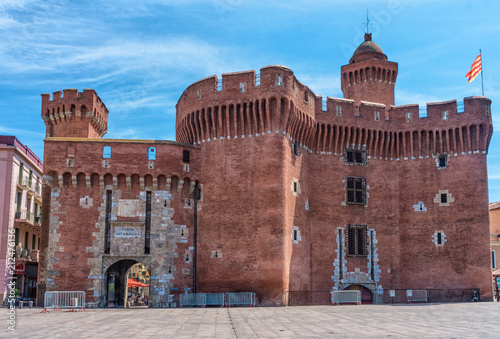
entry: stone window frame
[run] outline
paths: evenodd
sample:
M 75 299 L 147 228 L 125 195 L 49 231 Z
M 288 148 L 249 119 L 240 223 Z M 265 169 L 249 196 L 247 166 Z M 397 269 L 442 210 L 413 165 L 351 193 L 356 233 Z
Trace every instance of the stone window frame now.
M 452 195 L 449 191 L 450 190 L 439 190 L 437 194 L 435 196 L 433 200 L 433 202 L 439 204 L 439 206 L 448 206 L 455 201 L 454 197 Z
M 433 240 L 432 240 L 435 245 L 441 247 L 445 244 L 447 240 L 444 231 L 440 230 L 436 230 L 432 237 Z
M 367 165 L 367 158 L 366 151 L 362 150 L 349 148 L 345 148 L 344 151 L 343 163 L 349 165 Z
M 448 154 L 444 153 L 446 154 L 437 155 L 436 158 L 436 164 L 438 169 L 444 169 L 448 167 L 449 162 L 449 158 Z
M 379 111 L 375 111 L 374 114 L 374 119 L 375 121 L 379 121 L 380 119 L 380 113 Z
M 246 92 L 246 82 L 240 82 L 239 84 L 240 92 L 242 93 Z
M 347 240 L 345 243 L 347 256 L 352 257 L 368 257 L 368 247 L 369 243 L 368 230 L 368 226 L 365 224 L 347 224 L 346 227 L 346 234 Z
M 346 177 L 345 182 L 345 203 L 349 205 L 358 205 L 367 206 L 367 190 L 366 179 L 361 177 Z
M 407 112 L 406 115 L 406 122 L 411 122 L 412 120 L 412 114 L 411 112 Z
M 298 179 L 297 178 L 293 178 L 291 186 L 291 190 L 292 190 L 294 196 L 298 196 L 301 192 L 300 184 Z
M 342 106 L 336 106 L 336 115 L 338 116 L 342 116 Z
M 293 242 L 293 244 L 299 244 L 299 243 L 302 239 L 299 228 L 298 226 L 293 226 L 292 231 L 291 238 Z
M 448 120 L 449 115 L 448 112 L 449 111 L 443 111 L 442 114 L 442 119 L 444 120 Z
M 201 100 L 201 98 L 202 92 L 200 88 L 198 91 L 197 89 L 197 100 Z
M 276 74 L 276 79 L 275 84 L 278 86 L 283 86 L 283 78 L 281 74 Z

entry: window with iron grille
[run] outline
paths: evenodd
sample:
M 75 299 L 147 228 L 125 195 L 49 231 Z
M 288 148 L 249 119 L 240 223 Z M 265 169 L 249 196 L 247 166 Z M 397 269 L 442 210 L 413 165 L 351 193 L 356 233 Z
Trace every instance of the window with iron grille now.
M 300 144 L 296 142 L 295 141 L 292 145 L 292 150 L 294 155 L 300 155 Z
M 351 204 L 366 205 L 366 187 L 365 178 L 351 177 L 346 177 L 346 203 Z
M 367 225 L 347 225 L 347 233 L 348 239 L 347 244 L 348 256 L 367 256 Z
M 364 165 L 367 163 L 366 152 L 364 152 L 366 151 L 345 149 L 344 154 L 344 163 L 347 164 L 357 164 Z
M 448 158 L 446 154 L 438 156 L 438 167 L 439 169 L 443 169 L 447 167 L 448 165 Z

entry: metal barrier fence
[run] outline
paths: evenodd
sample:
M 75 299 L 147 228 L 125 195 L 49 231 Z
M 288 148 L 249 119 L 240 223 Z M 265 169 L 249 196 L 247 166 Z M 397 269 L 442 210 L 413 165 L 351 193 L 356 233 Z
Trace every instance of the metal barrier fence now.
M 225 297 L 224 293 L 207 293 L 206 296 L 206 305 L 211 306 L 217 306 L 224 307 L 225 303 Z
M 427 302 L 430 303 L 463 302 L 470 302 L 473 292 L 473 288 L 469 288 L 465 289 L 426 289 Z M 384 289 L 381 298 L 381 303 L 392 304 L 405 303 L 409 302 L 407 294 L 407 289 Z M 416 290 L 412 290 L 412 294 Z M 480 289 L 475 288 L 476 291 Z
M 232 292 L 230 293 L 226 293 L 226 306 L 229 307 L 236 305 L 248 305 L 253 308 L 256 304 L 256 293 L 254 292 Z
M 333 290 L 335 291 L 331 291 L 331 301 L 333 305 L 339 305 L 342 303 L 355 303 L 358 305 L 362 304 L 361 303 L 361 291 L 357 290 L 345 290 L 339 291 Z
M 206 305 L 206 294 L 204 293 L 184 293 L 179 295 L 179 304 L 181 308 L 184 306 L 200 306 L 205 307 Z
M 406 293 L 407 297 L 407 301 L 410 303 L 415 302 L 428 302 L 427 291 L 428 290 L 407 290 Z
M 296 306 L 319 305 L 331 305 L 331 290 L 319 290 L 317 291 L 286 291 L 284 297 L 284 305 L 291 306 Z
M 54 309 L 55 311 L 63 309 L 70 309 L 70 311 L 76 311 L 77 308 L 80 311 L 85 311 L 85 292 L 81 291 L 51 291 L 49 292 L 45 292 L 44 301 L 44 309 L 41 313 L 48 313 L 48 309 Z

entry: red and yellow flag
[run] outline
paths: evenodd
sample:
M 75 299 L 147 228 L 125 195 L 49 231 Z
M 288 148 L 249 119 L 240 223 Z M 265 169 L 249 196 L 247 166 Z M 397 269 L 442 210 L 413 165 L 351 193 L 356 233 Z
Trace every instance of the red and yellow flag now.
M 466 76 L 468 79 L 468 83 L 472 82 L 482 70 L 481 58 L 481 54 L 479 54 L 473 63 L 471 67 L 471 69 L 466 75 Z

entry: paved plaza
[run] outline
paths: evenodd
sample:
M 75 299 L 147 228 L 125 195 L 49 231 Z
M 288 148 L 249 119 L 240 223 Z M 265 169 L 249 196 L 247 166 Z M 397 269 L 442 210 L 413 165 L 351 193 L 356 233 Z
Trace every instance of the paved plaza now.
M 365 338 L 399 338 L 403 337 L 424 338 L 500 338 L 500 303 L 476 303 L 392 305 L 329 306 L 233 308 L 135 309 L 89 309 L 85 312 L 52 311 L 48 314 L 41 313 L 41 309 L 26 309 L 16 310 L 16 332 L 9 331 L 4 320 L 0 334 L 1 338 L 124 338 L 146 337 L 167 338 Z M 2 308 L 5 320 L 8 309 Z

